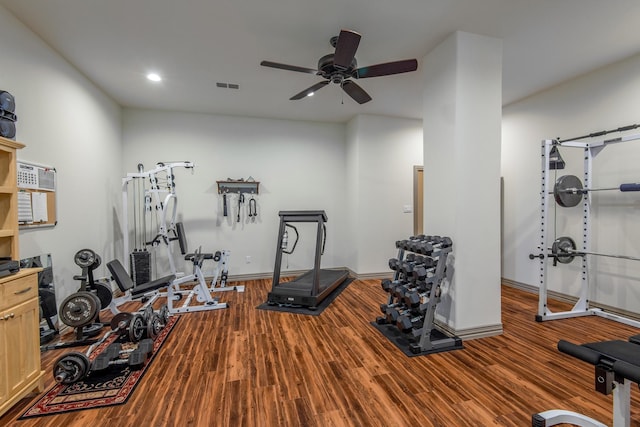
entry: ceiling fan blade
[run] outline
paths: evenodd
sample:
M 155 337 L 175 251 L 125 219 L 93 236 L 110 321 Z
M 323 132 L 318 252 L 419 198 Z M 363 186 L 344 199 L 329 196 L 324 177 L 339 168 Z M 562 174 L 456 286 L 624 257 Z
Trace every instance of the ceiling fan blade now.
M 327 85 L 329 82 L 328 80 L 324 80 L 304 90 L 290 98 L 290 100 L 297 100 L 302 99 L 312 93 Z
M 367 66 L 356 69 L 353 74 L 354 78 L 366 78 L 390 75 L 415 71 L 417 68 L 417 60 L 415 59 L 398 61 Z
M 290 65 L 272 62 L 270 61 L 261 61 L 260 65 L 268 67 L 282 69 L 292 71 L 300 72 L 304 73 L 317 74 L 317 70 L 308 68 Z
M 338 69 L 342 69 L 346 70 L 350 67 L 353 60 L 361 38 L 361 35 L 351 30 L 341 30 L 340 34 L 336 43 L 334 58 L 334 66 Z
M 350 80 L 345 80 L 342 85 L 342 89 L 353 99 L 360 104 L 364 104 L 372 99 L 367 92 L 354 82 Z

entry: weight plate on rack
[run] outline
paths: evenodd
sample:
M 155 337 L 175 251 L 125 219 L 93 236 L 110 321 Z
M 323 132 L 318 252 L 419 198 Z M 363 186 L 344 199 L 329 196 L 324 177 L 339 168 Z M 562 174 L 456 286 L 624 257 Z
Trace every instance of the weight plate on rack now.
M 134 314 L 127 312 L 120 312 L 113 316 L 110 323 L 111 329 L 116 330 L 124 321 L 124 325 L 118 330 L 121 332 L 126 329 L 130 321 Z
M 90 361 L 85 354 L 78 352 L 70 352 L 57 359 L 53 366 L 53 375 L 56 382 L 66 384 L 72 384 L 84 378 L 89 372 Z
M 147 306 L 142 310 L 141 314 L 145 322 L 148 323 L 154 313 L 153 307 L 149 306 Z
M 102 282 L 95 282 L 94 287 L 97 296 L 100 302 L 101 309 L 107 308 L 111 303 L 113 299 L 113 294 L 110 285 Z
M 167 304 L 163 304 L 160 308 L 158 313 L 160 316 L 165 326 L 168 322 L 169 321 L 170 313 Z
M 139 314 L 134 314 L 129 324 L 129 337 L 132 342 L 139 342 L 143 337 L 146 331 L 146 323 L 143 317 Z
M 574 251 L 576 250 L 576 246 L 574 241 L 569 237 L 564 236 L 555 240 L 552 246 L 552 254 L 555 255 L 558 262 L 566 264 L 571 263 L 575 257 Z
M 578 177 L 574 175 L 564 175 L 557 179 L 553 192 L 555 200 L 557 204 L 563 207 L 573 207 L 577 205 L 582 201 L 584 196 L 582 191 L 583 187 L 582 183 Z
M 75 254 L 74 258 L 74 262 L 81 268 L 87 268 L 91 267 L 95 263 L 97 259 L 97 255 L 93 250 L 89 249 L 81 249 Z
M 73 327 L 81 327 L 90 324 L 96 317 L 99 310 L 99 300 L 90 292 L 81 291 L 73 294 L 66 298 L 61 305 L 59 312 L 60 320 L 67 325 Z
M 147 324 L 147 330 L 146 330 L 148 338 L 155 339 L 160 332 L 164 328 L 164 324 L 159 314 L 155 313 L 154 312 Z

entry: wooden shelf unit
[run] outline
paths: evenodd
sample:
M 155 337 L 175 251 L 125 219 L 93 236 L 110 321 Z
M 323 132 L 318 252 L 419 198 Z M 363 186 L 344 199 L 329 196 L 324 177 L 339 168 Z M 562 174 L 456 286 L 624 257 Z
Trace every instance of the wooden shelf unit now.
M 39 326 L 38 273 L 41 269 L 21 269 L 18 273 L 0 278 L 0 416 L 7 411 L 22 398 L 33 392 L 43 392 L 43 372 L 41 368 Z M 16 160 L 16 151 L 26 145 L 15 141 L 0 137 L 0 257 L 8 257 L 14 260 L 19 260 L 19 239 Z
M 0 137 L 0 257 L 9 257 L 15 260 L 19 260 L 19 242 L 17 187 L 16 151 L 26 145 L 15 141 Z

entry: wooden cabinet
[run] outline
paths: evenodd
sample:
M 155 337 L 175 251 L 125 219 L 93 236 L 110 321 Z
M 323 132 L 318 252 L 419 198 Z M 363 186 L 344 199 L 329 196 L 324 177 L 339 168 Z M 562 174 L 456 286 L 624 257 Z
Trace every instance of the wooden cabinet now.
M 9 257 L 15 260 L 19 260 L 19 250 L 18 241 L 19 237 L 18 218 L 17 183 L 16 156 L 16 150 L 24 147 L 24 144 L 15 141 L 0 137 L 0 257 Z
M 23 269 L 19 272 L 10 276 L 0 278 L 0 416 L 4 413 L 19 400 L 32 392 L 43 392 L 43 372 L 41 366 L 39 340 L 39 311 L 37 274 L 40 269 Z
M 44 372 L 41 368 L 39 340 L 39 308 L 37 274 L 40 269 L 24 269 L 15 274 L 0 278 L 0 416 L 19 400 L 32 392 L 42 392 Z M 19 244 L 16 155 L 16 150 L 24 147 L 23 144 L 0 137 L 0 257 L 8 257 L 14 260 L 19 260 Z

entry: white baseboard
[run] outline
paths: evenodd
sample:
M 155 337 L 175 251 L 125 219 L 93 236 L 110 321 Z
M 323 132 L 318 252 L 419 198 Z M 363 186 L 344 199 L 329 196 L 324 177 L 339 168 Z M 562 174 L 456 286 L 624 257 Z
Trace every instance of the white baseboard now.
M 640 320 L 640 313 L 631 312 L 620 308 L 597 302 L 598 301 L 589 300 L 589 308 L 599 308 L 605 311 L 621 316 L 636 320 Z M 522 290 L 523 291 L 535 294 L 539 294 L 539 288 L 537 287 L 508 279 L 502 278 L 502 283 L 507 286 Z M 548 298 L 567 303 L 574 304 L 578 301 L 577 297 L 551 290 L 547 290 L 547 294 Z

